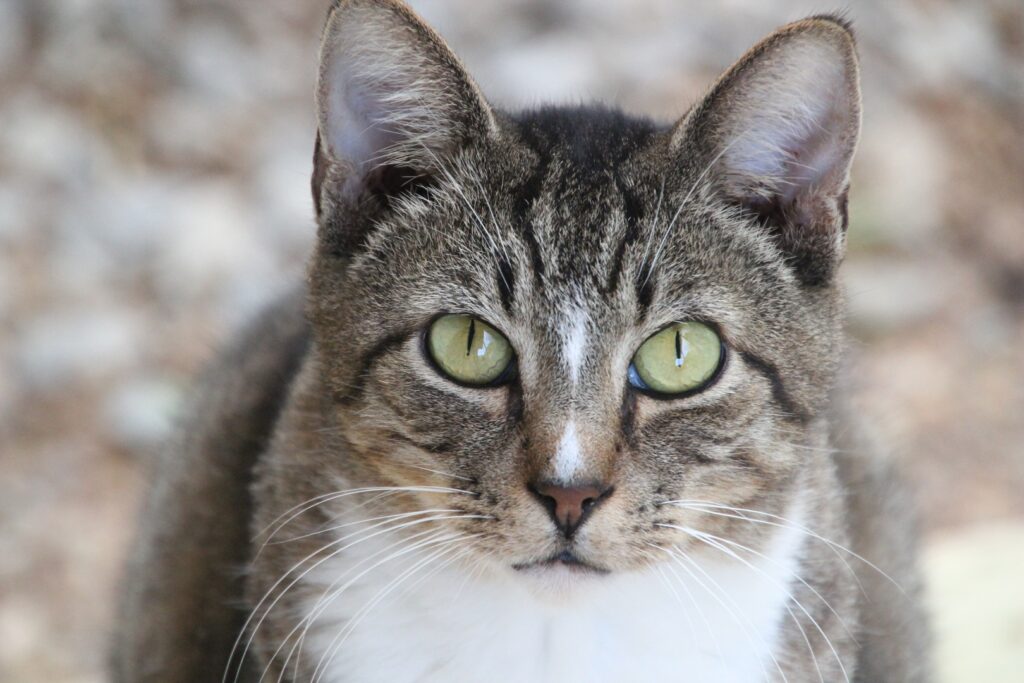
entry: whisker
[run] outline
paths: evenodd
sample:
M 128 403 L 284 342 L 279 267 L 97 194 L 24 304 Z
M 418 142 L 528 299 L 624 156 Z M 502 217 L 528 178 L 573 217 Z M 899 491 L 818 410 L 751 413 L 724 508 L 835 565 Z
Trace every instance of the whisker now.
M 767 512 L 700 501 L 688 501 L 683 500 L 658 503 L 658 505 L 672 505 L 696 510 L 708 514 L 777 527 L 790 529 L 804 533 L 824 543 L 835 550 L 842 551 L 862 562 L 885 578 L 905 596 L 909 597 L 901 585 L 893 578 L 872 562 L 850 549 L 830 539 L 824 537 L 810 529 L 784 517 Z M 752 519 L 744 514 L 756 514 L 779 520 L 785 523 L 779 523 L 766 520 Z M 856 574 L 842 556 L 837 554 L 855 578 Z M 736 516 L 712 510 L 723 509 L 737 512 Z M 704 508 L 712 508 L 710 511 Z
M 437 165 L 438 169 L 445 177 L 462 201 L 474 219 L 482 234 L 489 244 L 493 256 L 497 256 L 499 251 L 496 241 L 487 228 L 482 219 L 465 194 L 461 186 L 450 171 L 427 145 L 420 143 L 423 148 L 434 161 Z M 498 274 L 504 283 L 506 287 L 510 288 L 509 284 L 500 268 L 497 268 Z
M 848 627 L 843 619 L 824 596 L 801 576 L 795 572 L 791 572 L 791 575 L 807 588 L 826 606 L 841 625 L 844 630 L 854 643 L 859 645 L 857 639 Z M 700 533 L 721 543 L 724 543 L 750 553 L 780 568 L 784 568 L 781 563 L 770 557 L 754 549 L 734 541 L 702 531 Z
M 683 613 L 687 621 L 694 642 L 698 642 L 698 639 L 695 626 L 689 612 L 684 605 L 678 592 L 675 587 L 668 578 L 660 564 L 660 563 L 654 565 L 658 572 L 661 579 L 683 609 Z M 686 591 L 692 605 L 696 611 L 700 612 L 705 621 L 709 635 L 711 631 L 710 625 L 707 621 L 685 583 L 680 583 Z M 649 551 L 645 551 L 646 556 L 654 556 Z M 721 661 L 722 654 L 719 649 L 719 655 Z M 661 549 L 661 546 L 653 546 Z
M 646 285 L 656 266 L 666 242 L 679 216 L 697 189 L 701 187 L 701 183 L 714 166 L 729 149 L 746 135 L 746 130 L 724 146 L 708 164 L 694 182 L 687 194 L 683 199 L 665 230 L 648 268 L 645 280 L 643 284 Z
M 717 549 L 740 562 L 745 566 L 761 575 L 784 592 L 789 600 L 795 604 L 810 621 L 826 642 L 843 673 L 845 681 L 849 683 L 849 676 L 842 661 L 831 640 L 824 631 L 818 622 L 798 599 L 785 587 L 762 570 L 746 560 L 730 549 L 713 540 L 709 539 L 704 533 L 687 527 L 674 527 L 713 548 Z M 793 617 L 794 622 L 800 630 L 808 646 L 822 682 L 824 681 L 818 661 L 805 631 L 787 606 L 787 610 Z
M 225 682 L 236 652 L 242 640 L 263 604 L 287 578 L 294 571 L 308 561 L 333 546 L 344 543 L 349 539 L 359 534 L 387 524 L 387 520 L 372 525 L 367 529 L 362 529 L 345 536 L 321 547 L 307 555 L 296 563 L 277 579 L 251 610 L 232 647 L 221 683 Z M 237 683 L 241 672 L 241 666 L 251 646 L 256 633 L 259 629 L 263 620 L 279 599 L 297 582 L 304 576 L 305 572 L 285 588 L 260 618 L 255 627 L 250 634 L 245 647 L 240 656 L 237 669 L 233 680 Z M 315 564 L 311 569 L 330 558 L 345 550 L 349 545 L 334 550 Z M 351 543 L 352 546 L 377 534 L 372 534 Z
M 664 194 L 666 179 L 662 177 L 656 206 L 654 219 L 651 226 L 650 231 L 652 235 L 657 233 L 658 227 L 660 223 L 661 210 Z M 640 261 L 641 264 L 646 265 L 652 241 L 649 239 L 645 240 L 644 251 Z
M 488 195 L 478 177 L 474 175 L 471 178 L 484 200 L 487 207 L 492 226 L 500 233 L 500 230 L 494 210 Z M 513 262 L 503 242 L 498 242 L 501 246 L 502 253 L 506 261 L 510 264 Z
M 765 640 L 761 631 L 745 613 L 728 591 L 706 571 L 702 568 L 698 562 L 686 554 L 677 546 L 673 545 L 672 549 L 678 561 L 687 563 L 695 570 L 700 572 L 705 578 L 733 607 L 737 611 L 742 615 L 743 619 L 754 632 L 757 638 L 764 647 L 769 657 L 785 682 L 788 683 L 787 678 L 772 650 Z M 748 629 L 743 628 L 749 643 L 750 638 Z M 762 669 L 767 680 L 767 673 L 762 662 Z M 695 580 L 700 580 L 691 573 Z M 718 604 L 722 604 L 720 599 Z
M 268 667 L 276 659 L 287 642 L 301 629 L 301 633 L 288 656 L 282 665 L 282 669 L 286 668 L 292 654 L 298 648 L 296 655 L 297 660 L 308 631 L 326 608 L 325 601 L 329 595 L 335 597 L 343 592 L 364 576 L 375 569 L 403 555 L 424 547 L 444 541 L 447 532 L 442 529 L 428 529 L 413 534 L 407 538 L 401 539 L 373 553 L 350 567 L 328 586 L 309 612 L 290 631 L 268 661 Z M 339 583 L 353 571 L 382 555 L 386 555 L 347 581 L 341 587 L 336 589 Z M 401 549 L 387 554 L 395 548 L 405 545 Z M 296 671 L 299 664 L 296 660 Z
M 454 604 L 458 600 L 469 581 L 478 579 L 479 577 L 486 568 L 484 557 L 477 557 L 472 569 L 466 573 L 464 578 L 450 604 Z M 490 557 L 492 553 L 488 552 L 485 557 Z
M 237 683 L 241 670 L 240 665 L 250 649 L 255 636 L 265 619 L 284 595 L 311 571 L 333 557 L 357 544 L 385 533 L 389 533 L 420 524 L 439 520 L 460 518 L 460 515 L 434 516 L 402 523 L 376 531 L 345 545 L 346 540 L 360 533 L 385 525 L 388 521 L 375 523 L 367 529 L 358 531 L 324 545 L 295 564 L 272 585 L 252 610 L 242 628 L 229 656 L 227 666 L 230 667 L 236 650 L 253 619 L 267 599 L 288 576 L 303 564 L 319 554 L 335 546 L 341 545 L 306 569 L 282 590 L 261 615 L 250 635 L 239 661 L 239 668 L 233 680 Z M 225 680 L 230 669 L 226 669 L 224 676 Z
M 363 487 L 330 492 L 318 495 L 294 506 L 280 515 L 273 521 L 256 534 L 254 538 L 258 538 L 266 533 L 279 522 L 282 518 L 287 517 L 287 519 L 274 528 L 267 540 L 272 537 L 282 528 L 299 516 L 312 509 L 331 501 L 354 495 L 366 493 L 393 492 L 434 493 L 456 493 L 477 495 L 473 492 L 458 488 L 438 486 L 375 486 L 373 487 Z
M 420 470 L 442 476 L 464 481 L 471 483 L 476 483 L 475 479 L 440 470 L 437 470 L 404 462 L 394 462 L 393 464 L 397 464 L 402 466 Z
M 319 683 L 329 666 L 348 637 L 368 613 L 388 595 L 423 567 L 445 555 L 453 550 L 468 552 L 469 548 L 459 548 L 459 542 L 465 540 L 465 536 L 449 539 L 445 545 L 403 572 L 375 595 L 368 604 L 361 608 L 345 628 L 336 635 L 314 670 L 312 676 L 313 683 Z
M 298 536 L 291 537 L 271 542 L 266 543 L 270 545 L 279 545 L 297 541 L 341 529 L 377 521 L 384 520 L 404 519 L 422 514 L 432 514 L 455 513 L 463 511 L 456 509 L 429 509 L 423 510 L 386 515 L 357 520 L 341 524 L 323 528 Z
M 753 646 L 752 633 L 766 650 L 785 681 L 785 674 L 774 656 L 760 631 L 723 587 L 706 574 L 694 561 L 689 558 L 677 547 L 665 548 L 661 546 L 655 546 L 667 553 L 677 566 L 682 570 L 701 588 L 716 601 L 741 629 L 748 643 Z M 699 578 L 684 562 L 688 563 L 692 567 L 701 571 L 719 593 L 714 591 Z M 715 644 L 719 654 L 720 661 L 727 661 L 716 639 Z M 673 567 L 670 563 L 669 568 L 687 591 L 686 584 L 675 572 Z M 767 680 L 767 669 L 763 661 L 759 664 Z M 704 616 L 710 632 L 710 624 Z M 726 604 L 722 598 L 728 601 L 732 606 Z

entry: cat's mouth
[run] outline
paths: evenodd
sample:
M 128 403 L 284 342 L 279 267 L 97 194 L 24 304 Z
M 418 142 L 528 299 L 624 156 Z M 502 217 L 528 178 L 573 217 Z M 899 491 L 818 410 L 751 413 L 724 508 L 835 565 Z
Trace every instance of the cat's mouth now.
M 609 570 L 582 560 L 570 550 L 564 550 L 544 560 L 527 563 L 516 564 L 512 567 L 518 571 L 531 572 L 542 571 L 548 569 L 558 569 L 565 570 L 575 574 L 585 574 L 602 575 L 610 573 Z

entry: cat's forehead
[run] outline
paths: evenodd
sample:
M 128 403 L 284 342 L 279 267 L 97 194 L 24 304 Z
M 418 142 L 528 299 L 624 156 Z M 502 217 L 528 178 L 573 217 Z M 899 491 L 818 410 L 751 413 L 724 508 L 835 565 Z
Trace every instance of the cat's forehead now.
M 619 110 L 598 106 L 558 107 L 552 106 L 522 112 L 510 117 L 503 127 L 543 158 L 549 160 L 557 158 L 569 165 L 582 177 L 600 177 L 652 142 L 659 130 L 658 126 L 648 118 L 629 115 Z
M 515 242 L 525 248 L 531 268 L 550 297 L 575 310 L 618 287 L 626 249 L 648 240 L 659 190 L 658 172 L 651 169 L 649 150 L 658 143 L 659 129 L 651 120 L 600 107 L 550 107 L 518 115 L 505 126 L 510 144 L 517 147 L 525 163 L 512 167 L 512 177 L 503 178 L 509 220 L 505 224 Z

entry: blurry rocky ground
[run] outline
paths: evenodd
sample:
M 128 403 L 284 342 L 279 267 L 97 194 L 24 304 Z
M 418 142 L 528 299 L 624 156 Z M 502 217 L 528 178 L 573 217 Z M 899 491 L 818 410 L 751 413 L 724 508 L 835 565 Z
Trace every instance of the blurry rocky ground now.
M 301 273 L 314 231 L 308 185 L 313 126 L 311 95 L 318 33 L 327 0 L 253 3 L 240 0 L 0 0 L 0 681 L 102 681 L 103 644 L 145 466 L 169 426 L 192 373 L 232 328 Z M 855 169 L 847 277 L 856 380 L 864 412 L 887 434 L 920 490 L 944 681 L 1011 680 L 1021 672 L 1024 649 L 1024 600 L 1020 586 L 1024 521 L 1024 7 L 1019 0 L 873 2 L 846 3 L 857 27 L 864 64 L 864 136 Z M 452 42 L 495 102 L 511 105 L 598 98 L 666 118 L 678 116 L 720 71 L 758 37 L 784 21 L 833 8 L 833 3 L 748 0 L 690 4 L 679 0 L 426 1 L 414 3 Z

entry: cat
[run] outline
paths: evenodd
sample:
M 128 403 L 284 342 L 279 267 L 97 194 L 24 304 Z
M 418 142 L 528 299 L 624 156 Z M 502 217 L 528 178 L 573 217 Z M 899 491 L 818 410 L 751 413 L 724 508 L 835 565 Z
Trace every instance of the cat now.
M 176 442 L 168 449 L 147 502 L 117 628 L 113 665 L 116 681 L 512 681 L 928 681 L 928 630 L 919 597 L 913 516 L 899 478 L 843 402 L 843 300 L 836 274 L 845 245 L 849 169 L 860 129 L 859 73 L 853 33 L 844 18 L 817 16 L 786 25 L 749 50 L 678 121 L 665 125 L 602 106 L 543 107 L 514 114 L 492 108 L 443 40 L 398 0 L 334 1 L 322 37 L 312 189 L 319 233 L 306 284 L 272 307 L 220 357 L 204 378 Z

